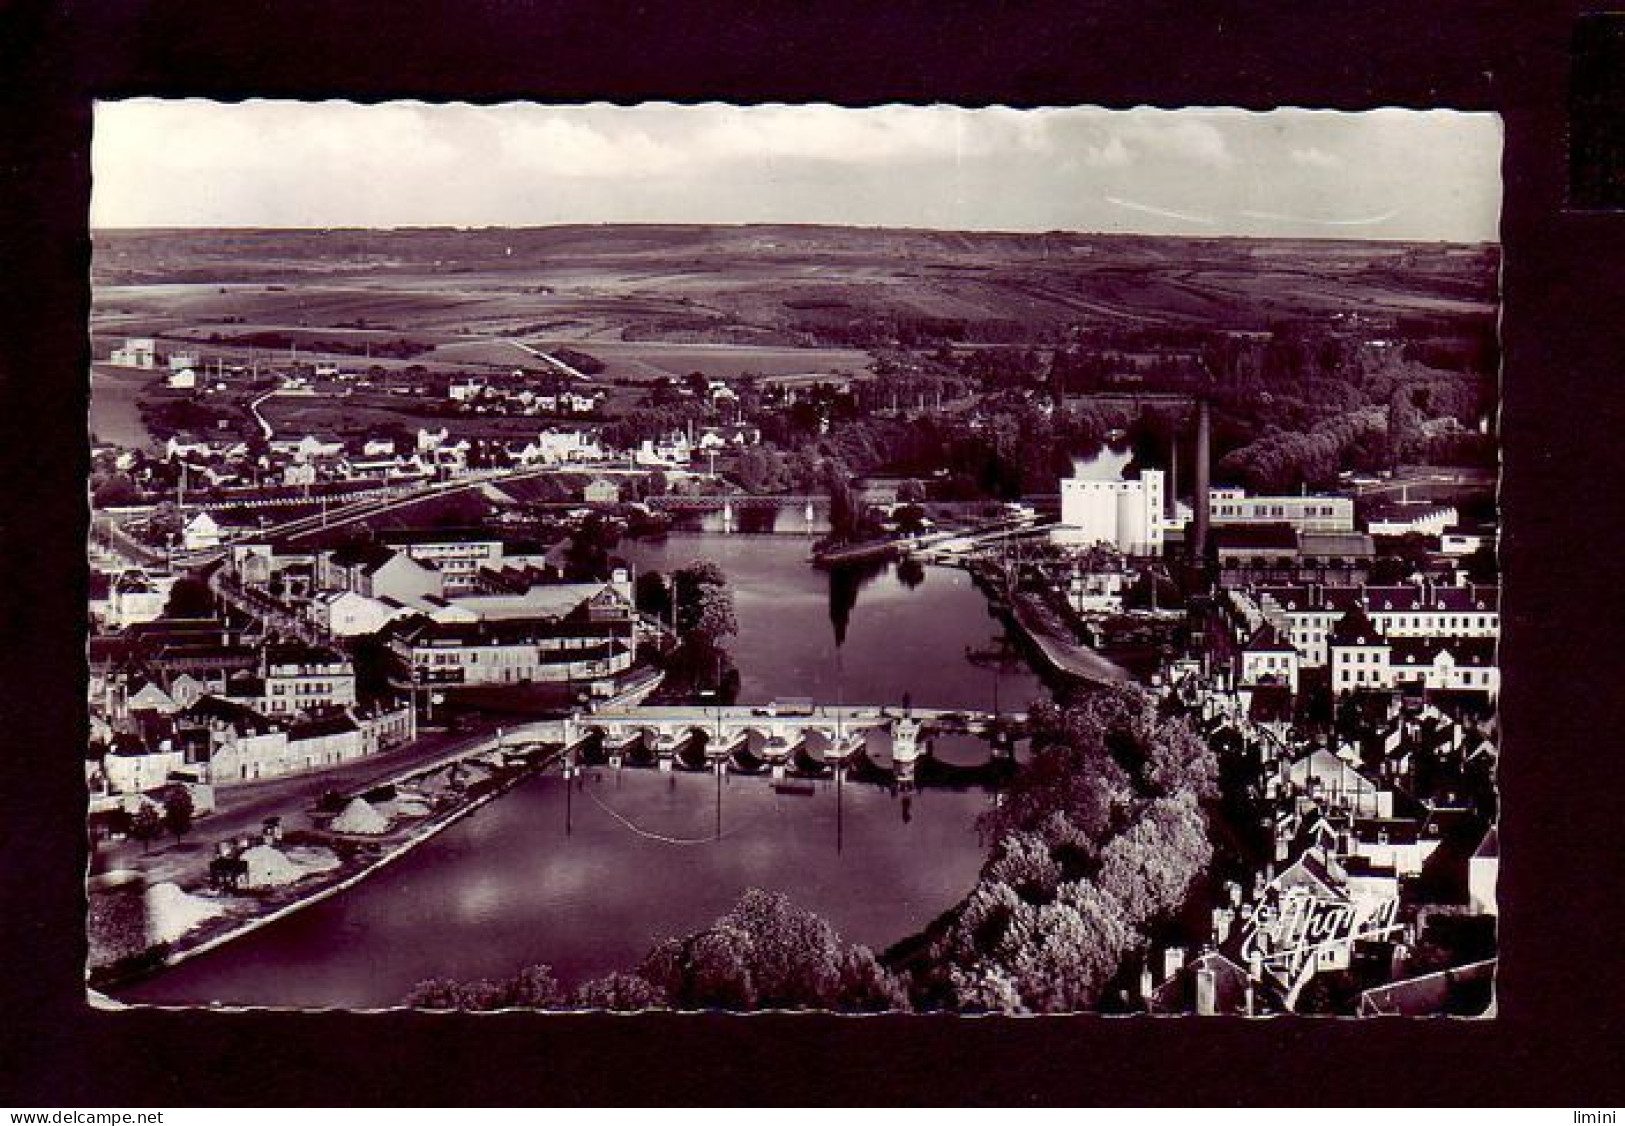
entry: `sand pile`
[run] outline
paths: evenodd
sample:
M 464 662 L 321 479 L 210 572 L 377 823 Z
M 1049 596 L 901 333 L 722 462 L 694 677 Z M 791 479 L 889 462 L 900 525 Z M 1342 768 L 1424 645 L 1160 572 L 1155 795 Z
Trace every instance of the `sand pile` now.
M 349 834 L 376 835 L 387 832 L 390 820 L 360 797 L 352 800 L 331 824 L 330 829 L 335 832 Z
M 164 882 L 149 887 L 145 893 L 148 938 L 151 943 L 173 942 L 201 923 L 225 913 L 227 908 L 219 902 L 187 893 L 173 882 Z
M 243 886 L 251 888 L 283 886 L 295 882 L 307 873 L 283 853 L 267 845 L 259 845 L 246 850 L 239 857 L 247 866 L 247 872 L 242 881 Z

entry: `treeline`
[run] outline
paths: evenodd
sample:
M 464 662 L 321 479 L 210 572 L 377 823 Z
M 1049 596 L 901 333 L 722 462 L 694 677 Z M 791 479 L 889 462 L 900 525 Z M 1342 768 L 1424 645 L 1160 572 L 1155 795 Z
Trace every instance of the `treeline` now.
M 1213 855 L 1204 807 L 1218 796 L 1218 758 L 1187 721 L 1162 714 L 1155 696 L 1137 685 L 1119 685 L 1093 692 L 1063 708 L 1040 702 L 1030 711 L 1034 754 L 996 807 L 979 824 L 993 851 L 973 892 L 904 962 L 916 1008 L 1016 1013 L 1096 1010 L 1131 958 L 1146 948 L 1152 930 L 1181 912 L 1193 883 L 1206 872 Z
M 563 1008 L 633 1011 L 661 1008 L 743 1011 L 820 1009 L 849 1012 L 906 1011 L 910 1003 L 901 977 L 882 966 L 868 947 L 845 944 L 826 920 L 792 905 L 784 895 L 752 888 L 746 891 L 736 905 L 708 928 L 687 936 L 668 940 L 653 948 L 635 972 L 613 972 L 566 991 L 546 964 L 529 967 L 511 978 L 465 982 L 435 978 L 416 985 L 404 999 L 409 1006 L 431 1009 L 493 1010 L 511 1008 Z
M 823 429 L 814 420 L 800 426 L 784 414 L 762 427 L 764 444 L 740 452 L 734 472 L 741 486 L 751 493 L 828 492 L 832 482 L 878 473 L 928 481 L 929 500 L 966 501 L 994 498 L 1013 500 L 1030 493 L 1055 493 L 1059 478 L 1071 475 L 1073 458 L 1095 455 L 1113 432 L 1122 431 L 1133 440 L 1152 436 L 1165 445 L 1174 423 L 1161 414 L 1088 403 L 1058 411 L 1046 411 L 1033 403 L 1017 399 L 984 405 L 975 416 L 928 415 L 907 419 L 891 417 L 840 417 Z
M 939 317 L 888 312 L 854 316 L 846 308 L 812 309 L 803 307 L 789 320 L 788 327 L 818 346 L 860 348 L 901 346 L 910 348 L 927 347 L 943 344 L 1024 344 L 1046 334 L 1044 328 L 1014 318 L 969 318 Z

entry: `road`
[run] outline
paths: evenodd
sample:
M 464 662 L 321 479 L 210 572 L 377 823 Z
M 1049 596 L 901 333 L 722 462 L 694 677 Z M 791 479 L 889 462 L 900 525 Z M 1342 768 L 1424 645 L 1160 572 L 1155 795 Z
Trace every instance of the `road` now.
M 348 792 L 380 784 L 403 773 L 447 762 L 492 739 L 495 723 L 471 732 L 431 732 L 402 748 L 320 771 L 216 787 L 216 811 L 199 819 L 192 831 L 178 844 L 168 837 L 149 851 L 134 841 L 100 844 L 93 850 L 91 874 L 129 868 L 144 872 L 150 881 L 198 879 L 214 854 L 216 842 L 259 832 L 266 817 L 281 817 L 287 829 L 308 828 L 307 811 L 329 790 Z
M 279 394 L 279 389 L 269 391 L 252 401 L 249 405 L 249 412 L 262 430 L 264 438 L 269 441 L 274 435 L 273 428 L 260 411 L 261 404 Z
M 509 343 L 520 350 L 547 363 L 563 374 L 579 381 L 590 381 L 590 377 L 551 355 L 521 342 L 510 340 Z

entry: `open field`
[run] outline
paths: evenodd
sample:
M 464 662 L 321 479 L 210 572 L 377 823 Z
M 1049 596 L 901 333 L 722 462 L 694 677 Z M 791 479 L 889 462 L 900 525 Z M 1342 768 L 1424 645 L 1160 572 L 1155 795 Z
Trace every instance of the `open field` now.
M 1189 331 L 1272 331 L 1287 323 L 1359 317 L 1366 337 L 1434 338 L 1461 352 L 1463 342 L 1494 341 L 1496 247 L 1341 241 L 1153 238 L 1050 233 L 1022 235 L 782 226 L 700 227 L 602 226 L 505 230 L 257 231 L 117 231 L 94 237 L 92 335 L 98 358 L 126 336 L 158 336 L 160 351 L 197 350 L 210 360 L 264 369 L 297 358 L 354 371 L 419 367 L 444 376 L 547 369 L 537 351 L 574 350 L 600 361 L 591 382 L 612 392 L 605 414 L 623 413 L 635 384 L 700 372 L 710 377 L 859 374 L 872 371 L 871 348 L 972 348 L 993 344 L 1056 346 L 1092 333 L 1128 353 L 1149 339 L 1157 352 L 1191 346 Z M 300 403 L 278 399 L 266 410 L 277 429 L 361 429 L 398 422 L 416 427 L 411 402 Z M 91 422 L 100 437 L 135 434 L 137 383 L 102 373 Z M 480 418 L 451 424 L 457 434 L 515 434 L 536 431 L 546 420 Z
M 852 349 L 769 347 L 765 346 L 655 342 L 628 342 L 597 340 L 544 340 L 532 342 L 544 350 L 564 346 L 593 355 L 606 365 L 601 378 L 644 381 L 665 376 L 681 377 L 697 371 L 713 378 L 733 378 L 745 373 L 764 375 L 820 374 L 840 372 L 861 373 L 867 370 L 871 361 L 867 353 Z
M 91 375 L 91 392 L 87 423 L 89 432 L 99 442 L 110 443 L 129 448 L 142 448 L 149 445 L 151 437 L 141 417 L 138 404 L 145 393 L 155 384 L 162 385 L 162 373 L 118 369 L 97 364 Z
M 608 350 L 611 343 L 651 342 L 784 348 L 853 346 L 867 327 L 913 321 L 950 322 L 962 340 L 998 339 L 1075 328 L 1151 325 L 1259 329 L 1281 320 L 1330 312 L 1494 314 L 1495 248 L 1427 244 L 1164 238 L 1054 234 L 1013 235 L 807 227 L 714 227 L 606 226 L 498 230 L 102 232 L 96 236 L 94 325 L 102 334 L 201 330 L 241 317 L 242 325 L 365 329 L 450 349 L 444 359 L 491 363 L 459 338 L 503 337 Z M 665 371 L 682 356 L 660 352 L 627 360 Z

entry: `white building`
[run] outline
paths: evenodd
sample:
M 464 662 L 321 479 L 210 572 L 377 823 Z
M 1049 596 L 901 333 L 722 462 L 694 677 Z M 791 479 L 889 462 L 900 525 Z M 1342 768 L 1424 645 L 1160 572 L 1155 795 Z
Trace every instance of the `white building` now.
M 467 532 L 424 530 L 416 531 L 386 532 L 381 538 L 384 542 L 413 560 L 438 571 L 442 577 L 444 593 L 472 590 L 478 586 L 478 575 L 481 569 L 500 565 L 504 555 L 504 543 L 479 531 Z
M 1442 537 L 1445 531 L 1459 523 L 1459 513 L 1455 506 L 1422 502 L 1400 502 L 1376 508 L 1367 519 L 1367 531 L 1374 536 L 1401 536 L 1411 533 Z
M 270 716 L 296 714 L 354 706 L 357 700 L 354 668 L 348 659 L 334 651 L 289 644 L 265 647 L 263 661 L 263 711 Z
M 184 764 L 184 753 L 173 745 L 172 740 L 166 738 L 149 748 L 132 739 L 127 747 L 124 740 L 115 740 L 115 746 L 101 761 L 108 789 L 117 794 L 139 794 L 158 788 L 167 781 L 171 772 L 181 770 Z
M 540 464 L 545 465 L 599 461 L 604 459 L 605 455 L 596 435 L 590 432 L 545 430 L 539 433 L 537 439 L 511 455 L 520 463 L 526 465 Z
M 1061 520 L 1054 533 L 1056 542 L 1076 544 L 1107 543 L 1127 555 L 1160 555 L 1163 549 L 1164 474 L 1159 470 L 1143 470 L 1136 481 L 1104 481 L 1070 478 L 1062 480 Z
M 192 390 L 197 387 L 197 378 L 196 373 L 192 368 L 188 367 L 173 371 L 166 379 L 166 384 L 169 389 Z
M 408 608 L 398 603 L 368 597 L 352 590 L 323 591 L 310 602 L 309 612 L 312 620 L 330 636 L 346 638 L 369 635 L 377 632 L 397 617 L 410 612 Z
M 1280 636 L 1273 625 L 1265 622 L 1244 644 L 1239 653 L 1238 685 L 1244 687 L 1256 687 L 1268 685 L 1284 685 L 1295 693 L 1298 689 L 1300 657 L 1293 645 Z
M 123 347 L 112 351 L 109 362 L 114 365 L 150 370 L 156 367 L 157 361 L 156 340 L 152 338 L 128 338 Z
M 1297 531 L 1318 532 L 1348 532 L 1354 530 L 1354 502 L 1351 498 L 1331 496 L 1248 496 L 1243 489 L 1232 487 L 1215 487 L 1209 490 L 1211 523 L 1215 525 L 1267 523 L 1287 523 Z
M 455 620 L 432 620 L 428 615 L 399 621 L 387 631 L 390 647 L 399 662 L 426 683 L 499 684 L 588 681 L 630 669 L 636 650 L 636 616 L 623 584 L 573 584 L 538 587 L 522 598 L 493 597 L 464 599 L 451 606 Z M 525 616 L 510 616 L 521 609 Z
M 1299 652 L 1305 667 L 1323 667 L 1330 659 L 1329 642 L 1333 628 L 1351 611 L 1362 610 L 1384 638 L 1496 638 L 1499 634 L 1498 588 L 1484 585 L 1446 586 L 1402 584 L 1393 586 L 1337 587 L 1311 584 L 1227 591 L 1231 604 L 1274 622 Z M 1246 625 L 1250 632 L 1258 624 L 1250 619 Z
M 182 534 L 182 545 L 187 551 L 207 550 L 219 547 L 221 542 L 221 530 L 217 522 L 206 512 L 200 512 L 185 525 Z
M 106 618 L 108 628 L 121 629 L 130 625 L 154 621 L 162 615 L 175 581 L 174 575 L 155 576 L 138 569 L 129 569 L 114 578 L 109 591 Z
M 677 467 L 689 465 L 693 458 L 695 450 L 683 433 L 675 433 L 659 440 L 644 439 L 634 455 L 634 460 L 637 465 L 649 467 Z

